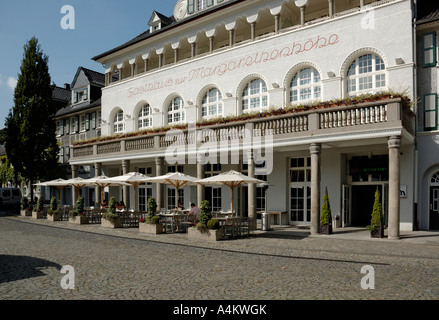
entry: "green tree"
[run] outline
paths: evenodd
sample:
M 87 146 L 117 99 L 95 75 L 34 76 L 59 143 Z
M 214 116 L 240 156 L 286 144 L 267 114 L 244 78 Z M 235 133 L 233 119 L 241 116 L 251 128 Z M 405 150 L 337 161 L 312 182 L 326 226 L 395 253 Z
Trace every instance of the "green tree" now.
M 373 206 L 373 210 L 371 218 L 371 224 L 366 228 L 370 230 L 370 231 L 374 231 L 378 229 L 379 227 L 383 225 L 384 218 L 383 214 L 382 205 L 380 201 L 380 194 L 378 190 L 376 190 L 375 195 L 375 201 Z
M 5 140 L 6 154 L 16 173 L 32 185 L 39 180 L 52 178 L 57 167 L 59 148 L 56 138 L 56 127 L 53 118 L 58 110 L 52 99 L 51 79 L 48 67 L 48 58 L 42 51 L 37 39 L 33 37 L 24 47 L 24 53 L 16 87 L 14 93 L 14 105 L 5 121 Z M 31 199 L 33 199 L 33 190 L 31 186 Z

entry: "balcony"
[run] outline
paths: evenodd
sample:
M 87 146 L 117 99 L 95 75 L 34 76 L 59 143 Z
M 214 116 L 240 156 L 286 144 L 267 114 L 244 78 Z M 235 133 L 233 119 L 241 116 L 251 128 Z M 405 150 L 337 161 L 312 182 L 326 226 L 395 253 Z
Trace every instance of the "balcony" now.
M 149 158 L 164 156 L 169 147 L 190 146 L 199 147 L 205 143 L 233 143 L 241 150 L 245 147 L 245 143 L 251 139 L 272 136 L 274 149 L 281 146 L 306 146 L 313 142 L 335 142 L 354 141 L 353 145 L 357 145 L 358 141 L 367 143 L 368 139 L 372 140 L 386 138 L 393 135 L 401 135 L 406 142 L 413 143 L 414 139 L 414 114 L 403 98 L 390 98 L 384 100 L 341 106 L 319 108 L 303 111 L 297 111 L 278 115 L 274 114 L 257 117 L 251 119 L 206 126 L 198 125 L 196 129 L 191 127 L 180 130 L 144 134 L 135 133 L 120 137 L 107 137 L 100 141 L 79 143 L 71 147 L 72 155 L 70 164 L 82 164 L 122 159 Z

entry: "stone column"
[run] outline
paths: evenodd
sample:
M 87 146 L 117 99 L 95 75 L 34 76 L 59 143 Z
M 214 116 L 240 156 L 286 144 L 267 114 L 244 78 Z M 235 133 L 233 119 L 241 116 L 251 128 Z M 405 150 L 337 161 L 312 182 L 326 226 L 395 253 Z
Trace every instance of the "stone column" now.
M 101 192 L 100 187 L 96 186 L 95 189 L 95 202 L 96 202 L 95 206 L 99 208 L 100 204 L 103 200 L 102 198 L 101 200 Z M 95 172 L 95 177 L 102 175 L 102 163 L 96 163 L 94 164 Z
M 123 200 L 125 204 L 125 205 L 128 209 L 130 206 L 129 198 L 130 200 L 129 193 L 129 186 L 123 186 Z M 130 161 L 128 160 L 122 160 L 122 171 L 124 175 L 128 173 L 129 173 L 130 163 Z
M 159 68 L 162 68 L 164 64 L 163 61 L 164 54 L 163 56 L 163 54 L 159 54 L 158 56 L 159 58 L 159 62 L 158 60 L 159 64 Z
M 275 20 L 275 34 L 278 34 L 280 29 L 280 14 L 278 14 L 274 16 Z
M 213 52 L 214 44 L 214 36 L 210 37 L 209 38 L 209 52 L 211 53 Z
M 191 58 L 195 58 L 197 54 L 196 51 L 196 42 L 192 42 L 194 43 L 191 43 Z
M 315 143 L 310 145 L 311 161 L 311 234 L 320 234 L 320 177 L 320 172 L 321 144 Z
M 256 207 L 256 184 L 252 183 L 254 184 L 248 184 L 248 217 L 250 221 L 250 225 L 253 230 L 255 230 L 257 226 Z M 253 150 L 249 150 L 248 152 L 247 150 L 248 170 L 248 176 L 254 178 L 255 176 L 255 165 L 253 157 Z
M 78 195 L 77 192 L 77 188 L 72 186 L 72 206 L 73 208 L 77 200 Z M 78 176 L 78 166 L 76 165 L 71 165 L 72 177 L 73 178 L 79 177 Z
M 204 199 L 205 201 L 205 186 L 200 184 L 198 184 L 197 187 L 197 205 L 200 209 L 201 203 Z M 197 156 L 197 178 L 200 179 L 204 179 L 205 171 L 205 166 L 201 160 L 201 156 Z
M 334 0 L 328 0 L 329 10 L 329 17 L 332 18 L 335 12 L 334 11 Z
M 250 24 L 251 30 L 251 41 L 254 41 L 256 36 L 255 37 L 256 29 L 256 24 L 257 23 L 253 22 Z
M 178 62 L 178 57 L 179 49 L 177 48 L 175 49 L 174 50 L 174 64 L 177 64 Z
M 233 47 L 235 43 L 235 30 L 233 29 L 229 31 L 229 47 Z
M 400 238 L 400 158 L 401 136 L 393 136 L 388 139 L 389 155 L 389 191 L 388 226 L 388 238 L 394 240 Z
M 157 210 L 159 211 L 166 206 L 164 206 L 163 189 L 163 185 L 159 183 L 156 183 L 156 194 Z M 163 175 L 164 162 L 164 158 L 162 157 L 157 157 L 156 159 L 155 157 L 156 169 L 156 176 L 159 176 Z

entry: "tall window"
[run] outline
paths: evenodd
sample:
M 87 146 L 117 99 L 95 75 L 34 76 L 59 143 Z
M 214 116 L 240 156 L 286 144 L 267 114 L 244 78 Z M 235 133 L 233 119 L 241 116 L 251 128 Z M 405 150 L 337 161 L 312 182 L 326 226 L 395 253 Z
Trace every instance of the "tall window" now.
M 185 121 L 185 117 L 184 104 L 183 100 L 179 97 L 175 97 L 171 102 L 168 107 L 168 122 L 169 124 L 174 123 L 176 123 Z
M 268 106 L 268 98 L 267 87 L 265 83 L 262 79 L 256 79 L 248 83 L 243 92 L 242 107 L 243 111 L 251 110 L 255 111 L 260 110 Z
M 422 59 L 423 67 L 430 67 L 435 66 L 437 62 L 436 45 L 436 36 L 437 36 L 436 32 L 426 34 L 422 35 Z
M 437 130 L 437 121 L 438 117 L 437 112 L 438 114 L 437 105 L 437 100 L 438 98 L 436 93 L 431 93 L 433 94 L 426 94 L 424 97 L 424 129 L 427 131 Z
M 120 111 L 118 111 L 114 118 L 113 125 L 113 132 L 115 133 L 119 133 L 124 131 L 124 113 L 121 109 Z
M 312 100 L 316 100 L 321 98 L 321 79 L 319 74 L 316 69 L 312 68 L 305 68 L 298 72 L 293 78 L 290 85 L 290 102 L 292 103 Z
M 386 76 L 385 65 L 382 59 L 378 55 L 368 54 L 360 57 L 351 64 L 347 73 L 347 90 L 349 95 L 352 95 L 360 93 L 373 91 L 380 88 L 384 89 L 386 86 Z
M 138 115 L 138 129 L 143 129 L 147 128 L 152 127 L 152 109 L 149 104 L 145 104 L 141 109 Z
M 204 97 L 202 103 L 202 117 L 208 117 L 213 116 L 222 115 L 223 111 L 222 96 L 219 90 L 215 88 L 210 90 L 209 90 Z

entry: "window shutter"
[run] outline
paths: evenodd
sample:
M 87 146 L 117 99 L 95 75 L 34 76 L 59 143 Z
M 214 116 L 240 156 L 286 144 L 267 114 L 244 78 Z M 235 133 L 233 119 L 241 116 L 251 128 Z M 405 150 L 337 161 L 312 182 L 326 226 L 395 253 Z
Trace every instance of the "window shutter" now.
M 91 115 L 91 129 L 94 130 L 96 129 L 96 112 L 93 112 Z
M 437 62 L 436 47 L 436 32 L 433 32 L 428 34 L 424 34 L 422 37 L 422 47 L 423 63 L 423 67 L 428 67 L 435 66 Z
M 193 14 L 195 11 L 195 0 L 188 0 L 188 4 L 187 9 L 188 14 Z
M 424 97 L 424 129 L 427 131 L 437 130 L 437 95 L 438 94 L 435 93 L 431 94 L 426 94 Z
M 75 133 L 79 133 L 79 116 L 76 116 L 74 122 L 75 120 Z

